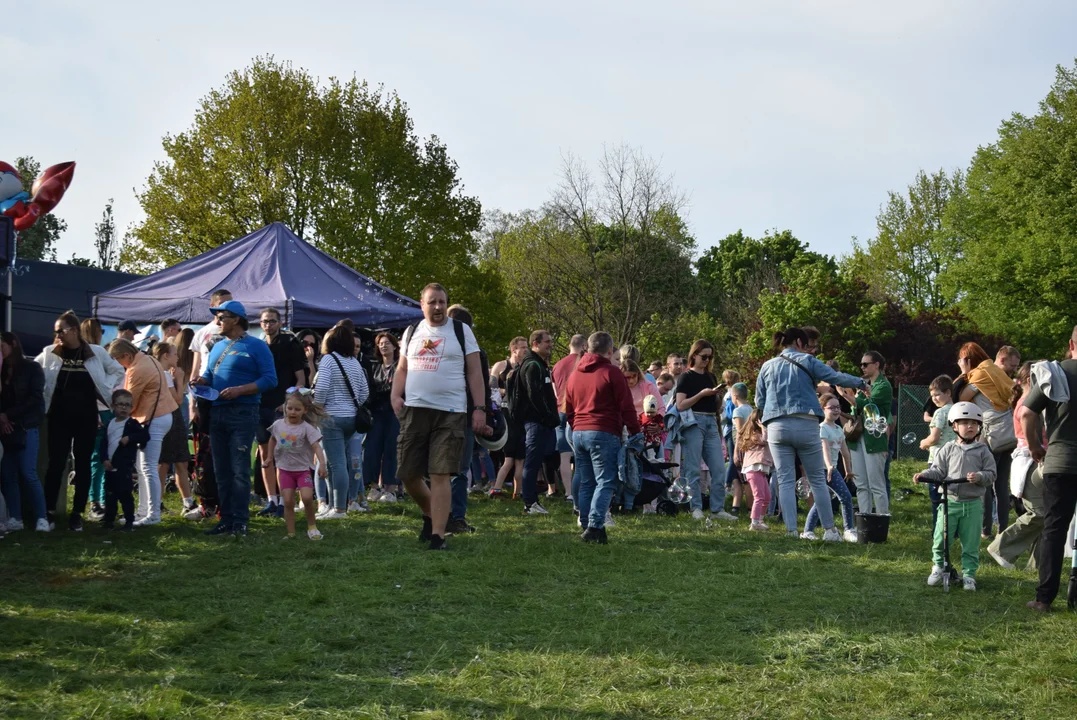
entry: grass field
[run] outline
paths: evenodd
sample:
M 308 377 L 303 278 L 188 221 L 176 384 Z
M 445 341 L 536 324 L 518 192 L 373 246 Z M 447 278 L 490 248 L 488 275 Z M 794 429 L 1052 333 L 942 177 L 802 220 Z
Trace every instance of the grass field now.
M 324 542 L 284 541 L 282 521 L 253 520 L 251 536 L 240 541 L 206 537 L 173 514 L 160 527 L 109 535 L 90 523 L 82 535 L 17 533 L 0 542 L 0 718 L 345 718 L 792 718 L 1064 718 L 1077 709 L 1077 616 L 1064 611 L 1040 616 L 1024 608 L 1036 584 L 1030 574 L 998 569 L 981 550 L 980 591 L 943 593 L 924 584 L 929 568 L 928 498 L 916 496 L 895 502 L 895 523 L 886 546 L 827 545 L 747 532 L 747 521 L 708 528 L 687 516 L 621 518 L 604 548 L 580 543 L 569 507 L 557 500 L 549 517 L 522 517 L 518 503 L 478 499 L 468 514 L 479 533 L 451 540 L 451 553 L 426 553 L 416 539 L 419 523 L 415 505 L 378 506 L 371 514 L 324 526 Z M 894 466 L 895 488 L 907 486 L 912 465 Z

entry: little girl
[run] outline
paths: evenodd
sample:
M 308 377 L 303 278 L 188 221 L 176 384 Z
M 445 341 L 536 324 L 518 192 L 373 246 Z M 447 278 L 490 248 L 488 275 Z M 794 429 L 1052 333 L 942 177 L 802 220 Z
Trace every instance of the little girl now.
M 196 508 L 197 504 L 193 496 L 188 473 L 188 466 L 191 456 L 187 435 L 187 428 L 181 411 L 178 406 L 173 413 L 172 424 L 162 443 L 159 465 L 159 476 L 161 480 L 163 498 L 169 467 L 174 468 L 176 484 L 182 498 L 184 515 Z M 183 370 L 177 366 L 178 354 L 176 346 L 168 342 L 158 342 L 151 352 L 162 368 L 170 392 L 180 407 L 185 403 L 184 392 L 186 386 L 186 380 Z
M 845 479 L 836 465 L 840 456 L 844 461 L 844 466 L 847 470 L 852 467 L 850 455 L 843 429 L 836 424 L 841 415 L 841 404 L 835 395 L 825 393 L 820 400 L 824 410 L 824 420 L 820 425 L 820 436 L 824 461 L 827 471 L 827 484 L 839 499 L 845 529 L 843 538 L 848 542 L 857 542 L 851 493 Z M 801 538 L 808 540 L 817 539 L 813 531 L 820 524 L 819 513 L 814 504 L 809 511 Z M 848 477 L 853 480 L 855 476 L 850 472 Z M 829 497 L 824 500 L 829 503 Z
M 743 473 L 751 489 L 753 499 L 750 530 L 757 531 L 764 531 L 770 528 L 761 520 L 770 502 L 770 491 L 768 477 L 774 465 L 767 441 L 767 430 L 762 424 L 762 411 L 757 407 L 751 413 L 737 435 L 734 460 L 740 464 Z
M 317 457 L 319 478 L 325 479 L 328 475 L 327 461 L 321 445 L 322 436 L 318 429 L 324 416 L 324 411 L 314 404 L 311 389 L 291 387 L 286 392 L 286 399 L 283 408 L 284 418 L 276 421 L 270 428 L 269 454 L 273 457 L 278 471 L 278 482 L 283 498 L 284 513 L 288 538 L 295 538 L 295 496 L 297 487 L 302 499 L 308 526 L 307 535 L 312 540 L 320 540 L 323 536 L 316 526 L 316 503 L 313 496 L 313 483 L 311 469 Z

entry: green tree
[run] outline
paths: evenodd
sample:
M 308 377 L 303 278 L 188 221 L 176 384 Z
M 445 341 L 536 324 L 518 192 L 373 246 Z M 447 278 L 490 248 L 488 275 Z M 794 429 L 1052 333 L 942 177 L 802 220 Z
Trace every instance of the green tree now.
M 17 256 L 22 259 L 43 260 L 56 262 L 57 257 L 57 245 L 60 234 L 66 231 L 68 226 L 66 222 L 51 212 L 39 218 L 32 227 L 18 233 Z M 31 192 L 32 184 L 41 171 L 41 164 L 30 156 L 16 158 L 16 167 L 22 180 L 23 188 L 26 192 Z
M 305 71 L 269 58 L 256 58 L 250 67 L 230 74 L 223 87 L 204 97 L 190 129 L 162 140 L 168 160 L 156 164 L 139 198 L 147 219 L 132 229 L 122 255 L 123 266 L 145 273 L 181 261 L 278 220 L 301 237 L 381 283 L 414 297 L 430 280 L 444 283 L 453 298 L 469 306 L 478 318 L 491 317 L 502 298 L 490 298 L 485 276 L 476 265 L 481 208 L 478 200 L 463 193 L 455 163 L 437 137 L 419 138 L 402 99 L 353 78 L 345 83 L 331 77 L 323 87 Z
M 692 344 L 699 339 L 706 339 L 715 344 L 721 363 L 736 364 L 737 359 L 727 346 L 729 335 L 725 328 L 719 325 L 708 312 L 702 310 L 696 312 L 684 311 L 672 317 L 658 313 L 653 314 L 639 329 L 636 342 L 645 363 L 655 360 L 665 361 L 668 354 L 676 352 L 686 356 Z
M 1058 356 L 1074 324 L 1077 289 L 1077 79 L 1077 62 L 1071 67 L 1057 67 L 1055 83 L 1039 105 L 1039 113 L 1030 117 L 1017 113 L 1000 125 L 997 142 L 977 150 L 968 173 L 966 193 L 954 198 L 947 212 L 947 225 L 959 239 L 959 259 L 944 272 L 943 283 L 982 332 L 1000 335 L 1019 347 L 1026 356 Z
M 904 194 L 889 192 L 887 201 L 877 216 L 877 234 L 863 249 L 854 238 L 854 250 L 849 266 L 871 286 L 877 299 L 894 298 L 914 312 L 942 310 L 952 299 L 940 284 L 940 276 L 958 254 L 958 241 L 944 223 L 944 215 L 951 198 L 964 192 L 964 173 L 958 169 L 949 175 L 942 169 L 930 175 L 921 170 Z

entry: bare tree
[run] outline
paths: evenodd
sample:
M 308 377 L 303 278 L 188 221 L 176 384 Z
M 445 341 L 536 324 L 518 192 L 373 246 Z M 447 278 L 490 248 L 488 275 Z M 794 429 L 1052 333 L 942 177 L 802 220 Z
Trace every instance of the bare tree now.
M 101 221 L 95 225 L 95 245 L 98 257 L 97 266 L 106 270 L 117 270 L 119 266 L 119 260 L 122 247 L 122 237 L 117 235 L 113 213 L 113 198 L 109 198 L 105 206 Z

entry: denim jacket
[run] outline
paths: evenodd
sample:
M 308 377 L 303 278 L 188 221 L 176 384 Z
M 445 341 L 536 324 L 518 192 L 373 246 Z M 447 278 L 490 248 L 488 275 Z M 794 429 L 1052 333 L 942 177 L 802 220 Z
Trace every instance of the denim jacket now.
M 859 389 L 867 386 L 861 378 L 836 371 L 809 354 L 799 352 L 787 348 L 778 356 L 764 363 L 757 379 L 755 401 L 756 407 L 761 408 L 763 413 L 762 420 L 764 424 L 782 416 L 810 414 L 822 418 L 823 414 L 816 392 L 816 385 L 822 382 Z M 782 357 L 793 361 L 803 367 L 803 369 Z

